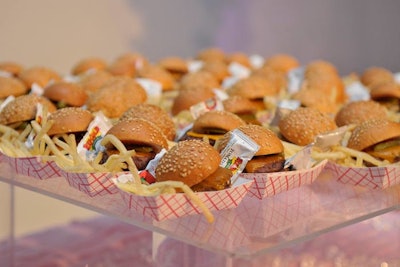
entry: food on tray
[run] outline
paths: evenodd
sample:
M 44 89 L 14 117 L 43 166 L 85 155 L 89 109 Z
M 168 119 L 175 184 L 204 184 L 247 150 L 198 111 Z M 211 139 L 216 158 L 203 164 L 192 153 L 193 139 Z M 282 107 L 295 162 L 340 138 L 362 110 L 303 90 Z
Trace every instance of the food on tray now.
M 252 103 L 250 100 L 242 96 L 236 95 L 235 96 L 231 96 L 224 100 L 223 102 L 224 110 L 235 114 L 245 121 L 247 123 L 260 125 L 261 123 L 256 117 L 257 109 Z
M 193 123 L 192 129 L 191 127 L 181 139 L 181 140 L 192 139 L 205 139 L 212 145 L 227 132 L 234 129 L 246 124 L 241 118 L 236 115 L 232 113 L 227 111 L 222 111 L 214 110 L 212 111 L 206 112 L 199 116 Z
M 161 159 L 156 168 L 155 172 L 157 181 L 180 181 L 193 188 L 194 191 L 222 190 L 230 186 L 230 179 L 232 175 L 231 170 L 220 167 L 221 157 L 217 150 L 215 149 L 208 143 L 200 140 L 188 140 L 179 142 L 166 153 Z
M 82 59 L 73 66 L 71 70 L 71 74 L 75 75 L 79 75 L 84 73 L 90 70 L 90 71 L 94 71 L 103 70 L 107 67 L 107 63 L 104 59 L 97 57 L 90 57 Z
M 372 100 L 362 100 L 350 102 L 342 106 L 335 116 L 335 121 L 338 127 L 352 124 L 357 124 L 361 123 L 366 120 L 375 118 L 386 119 L 388 118 L 387 109 L 383 106 L 377 102 Z
M 15 97 L 26 94 L 29 90 L 29 88 L 20 80 L 16 78 L 12 77 L 6 77 L 0 76 L 0 101 L 8 97 L 9 96 L 13 96 Z
M 76 83 L 60 81 L 51 84 L 44 88 L 43 96 L 47 98 L 53 102 L 58 108 L 69 107 L 80 107 L 86 104 L 88 96 L 86 92 L 81 86 Z
M 0 70 L 1 72 L 5 72 L 15 77 L 19 75 L 19 74 L 24 68 L 22 65 L 16 62 L 12 61 L 4 61 L 0 62 Z
M 251 76 L 247 78 L 242 79 L 237 82 L 226 91 L 231 96 L 239 95 L 250 100 L 255 107 L 259 110 L 265 110 L 266 108 L 264 101 L 264 97 L 269 96 L 277 96 L 279 92 L 280 88 L 273 83 L 269 80 L 259 75 L 254 75 L 256 76 Z
M 399 84 L 395 82 L 389 82 L 385 83 L 382 83 L 375 86 L 371 88 L 370 93 L 371 99 L 372 99 L 380 103 L 385 106 L 389 110 L 395 112 L 399 112 L 400 110 L 400 84 Z
M 363 151 L 380 160 L 386 160 L 391 163 L 398 162 L 400 159 L 400 123 L 382 119 L 371 119 L 373 120 L 368 120 L 360 124 L 353 130 L 348 142 L 348 147 L 359 151 Z
M 31 88 L 33 84 L 36 84 L 43 88 L 49 84 L 51 82 L 62 80 L 60 74 L 50 68 L 42 66 L 35 66 L 37 67 L 32 67 L 24 69 L 19 73 L 18 78 L 22 80 L 28 88 Z
M 24 128 L 25 124 L 34 119 L 37 113 L 37 104 L 40 104 L 46 107 L 49 112 L 52 112 L 56 110 L 56 107 L 51 101 L 44 97 L 33 94 L 28 94 L 17 97 L 5 106 L 0 112 L 0 124 L 7 125 L 13 128 L 17 128 L 21 126 Z
M 168 140 L 158 126 L 147 120 L 136 118 L 131 118 L 133 119 L 118 121 L 107 133 L 107 135 L 112 135 L 122 142 L 126 149 L 134 151 L 132 158 L 138 170 L 142 170 L 145 169 L 149 161 L 153 159 L 162 149 L 168 149 Z M 103 162 L 114 155 L 118 156 L 119 150 L 112 144 L 107 144 L 104 156 Z
M 307 107 L 301 107 L 290 112 L 282 118 L 279 122 L 279 128 L 280 132 L 286 140 L 293 143 L 297 145 L 304 146 L 312 143 L 317 135 L 333 130 L 337 127 L 334 121 L 331 117 L 324 113 L 323 113 L 316 109 Z
M 252 159 L 248 161 L 245 167 L 244 171 L 250 173 L 265 173 L 282 171 L 284 167 L 285 160 L 284 151 L 284 147 L 282 142 L 274 132 L 262 126 L 249 124 L 247 125 L 239 126 L 237 129 L 241 131 L 259 145 L 259 150 L 255 154 Z M 231 130 L 222 137 L 216 144 L 217 151 L 222 151 L 225 147 L 231 138 Z
M 109 118 L 118 118 L 126 111 L 131 107 L 137 104 L 144 103 L 147 98 L 147 93 L 140 84 L 133 79 L 128 77 L 114 77 L 106 82 L 101 88 L 89 96 L 88 100 L 86 104 L 88 109 L 92 112 L 101 111 Z
M 48 120 L 53 122 L 47 133 L 50 136 L 58 135 L 69 134 L 73 133 L 77 142 L 81 139 L 86 132 L 89 125 L 93 119 L 93 114 L 87 110 L 77 107 L 68 107 L 59 109 L 49 115 Z
M 370 89 L 380 84 L 385 83 L 392 82 L 394 81 L 394 77 L 392 72 L 384 67 L 373 66 L 368 68 L 361 74 L 360 81 L 368 88 Z
M 146 103 L 141 103 L 143 104 L 138 104 L 133 106 L 123 113 L 119 120 L 122 121 L 128 121 L 135 118 L 139 118 L 144 119 L 150 121 L 159 127 L 164 134 L 168 140 L 173 141 L 176 135 L 176 130 L 175 125 L 171 117 L 168 112 L 164 110 L 160 107 L 155 105 Z

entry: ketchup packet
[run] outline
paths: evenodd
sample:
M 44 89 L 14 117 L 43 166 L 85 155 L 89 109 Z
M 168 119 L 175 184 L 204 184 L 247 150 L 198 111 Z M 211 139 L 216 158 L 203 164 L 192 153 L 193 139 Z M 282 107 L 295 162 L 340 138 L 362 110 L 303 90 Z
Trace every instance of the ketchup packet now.
M 77 147 L 78 154 L 84 159 L 88 161 L 93 161 L 96 156 L 101 152 L 106 149 L 100 144 L 102 139 L 110 128 L 112 127 L 112 122 L 101 112 L 97 112 L 92 122 L 90 123 L 86 133 L 82 139 L 79 143 Z
M 201 115 L 209 111 L 216 110 L 223 110 L 224 108 L 222 102 L 219 98 L 215 97 L 213 97 L 197 104 L 193 105 L 190 107 L 190 111 L 192 115 L 193 118 L 196 119 Z
M 259 149 L 259 145 L 241 131 L 236 129 L 231 132 L 231 137 L 224 149 L 220 153 L 222 158 L 220 164 L 221 167 L 229 169 L 234 173 L 231 179 L 232 185 L 238 176 L 244 169 L 248 161 L 251 160 L 254 155 Z

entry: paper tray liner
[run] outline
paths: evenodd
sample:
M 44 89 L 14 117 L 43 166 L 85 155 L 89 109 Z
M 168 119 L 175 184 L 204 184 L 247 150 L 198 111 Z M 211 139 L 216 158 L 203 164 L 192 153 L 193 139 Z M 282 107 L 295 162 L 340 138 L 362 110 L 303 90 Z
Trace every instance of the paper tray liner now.
M 54 161 L 42 162 L 39 156 L 25 157 L 13 158 L 15 157 L 10 157 L 0 152 L 0 162 L 4 162 L 9 164 L 12 170 L 17 174 L 23 175 L 31 177 L 42 180 L 59 177 L 61 176 L 61 170 Z
M 264 173 L 244 173 L 240 174 L 240 177 L 251 180 L 254 180 L 254 184 L 252 186 L 249 191 L 249 196 L 255 197 L 261 199 L 267 197 L 273 196 L 279 193 L 293 189 L 299 187 L 303 185 L 310 184 L 315 181 L 315 180 L 324 169 L 327 163 L 326 159 L 313 167 L 309 169 L 289 171 L 282 172 Z
M 159 221 L 169 219 L 173 219 L 194 214 L 201 214 L 202 210 L 184 193 L 168 194 L 164 194 L 157 196 L 140 196 L 120 190 L 119 191 L 128 208 L 145 216 L 153 218 Z M 238 206 L 246 195 L 253 182 L 249 181 L 230 188 L 218 191 L 198 192 L 195 193 L 198 197 L 210 211 L 215 211 L 233 208 Z
M 357 186 L 361 186 L 373 189 L 384 189 L 395 185 L 400 184 L 400 165 L 395 165 L 393 164 L 381 167 L 350 167 L 341 165 L 336 163 L 332 161 L 329 161 L 326 166 L 325 169 L 332 172 L 334 177 L 340 182 L 346 184 Z

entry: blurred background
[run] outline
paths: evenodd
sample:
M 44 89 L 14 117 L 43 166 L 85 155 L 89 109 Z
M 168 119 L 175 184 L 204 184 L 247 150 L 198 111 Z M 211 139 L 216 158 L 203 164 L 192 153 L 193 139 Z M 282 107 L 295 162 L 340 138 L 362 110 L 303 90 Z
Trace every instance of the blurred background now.
M 241 51 L 250 54 L 258 54 L 265 57 L 278 53 L 288 53 L 298 58 L 303 64 L 316 59 L 324 59 L 332 62 L 343 75 L 353 72 L 361 72 L 369 66 L 383 66 L 395 72 L 400 71 L 400 1 L 396 0 L 375 1 L 371 0 L 305 0 L 301 1 L 291 0 L 272 1 L 268 0 L 205 0 L 201 1 L 191 0 L 150 1 L 130 0 L 71 0 L 67 1 L 45 0 L 0 0 L 0 61 L 13 60 L 25 66 L 43 65 L 54 69 L 63 74 L 68 74 L 73 65 L 85 57 L 96 56 L 111 60 L 128 51 L 139 52 L 154 61 L 166 56 L 174 55 L 189 58 L 193 56 L 201 49 L 216 46 L 227 52 Z M 87 218 L 95 215 L 94 213 L 20 189 L 16 189 L 16 231 L 18 235 L 34 231 L 73 218 Z M 8 187 L 0 183 L 0 192 L 7 192 Z

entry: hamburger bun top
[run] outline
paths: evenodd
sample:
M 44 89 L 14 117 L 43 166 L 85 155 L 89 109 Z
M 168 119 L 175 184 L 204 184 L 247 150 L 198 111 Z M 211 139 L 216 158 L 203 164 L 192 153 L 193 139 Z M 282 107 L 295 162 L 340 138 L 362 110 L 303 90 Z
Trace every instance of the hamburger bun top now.
M 360 78 L 361 81 L 366 87 L 371 88 L 375 87 L 376 85 L 389 82 L 393 82 L 394 78 L 393 73 L 389 70 L 383 67 L 372 66 L 372 67 L 367 68 L 362 74 Z
M 395 82 L 388 82 L 386 83 L 378 84 L 378 85 L 371 88 L 370 93 L 371 99 L 377 100 L 384 99 L 395 98 L 400 99 L 400 84 L 399 84 Z
M 251 76 L 240 80 L 230 87 L 227 91 L 230 96 L 237 95 L 253 100 L 256 99 L 261 99 L 265 96 L 274 96 L 278 93 L 279 89 L 271 82 L 269 80 L 259 76 Z
M 217 80 L 220 84 L 226 77 L 230 76 L 230 71 L 229 73 L 228 65 L 223 61 L 208 61 L 204 63 L 201 69 L 201 71 L 203 71 L 211 73 Z
M 223 50 L 217 47 L 208 47 L 210 48 L 206 48 L 199 51 L 196 56 L 196 59 L 204 61 L 224 61 L 225 59 L 225 54 Z
M 37 107 L 38 103 L 42 104 L 45 109 L 46 107 L 49 113 L 56 111 L 56 106 L 52 102 L 46 98 L 35 94 L 28 94 L 26 95 L 22 95 L 17 97 L 12 101 L 5 106 L 0 113 L 0 124 L 8 125 L 14 123 L 28 121 L 32 120 L 36 117 Z
M 95 70 L 95 71 L 99 70 L 103 70 L 107 67 L 107 63 L 104 59 L 97 57 L 90 57 L 81 60 L 74 65 L 70 72 L 74 75 L 78 75 L 86 72 L 90 70 Z
M 248 68 L 252 68 L 252 66 L 251 62 L 249 58 L 245 53 L 239 52 L 235 52 L 228 55 L 226 55 L 225 61 L 229 64 L 234 63 L 238 63 Z
M 210 73 L 205 71 L 197 71 L 199 72 L 189 73 L 185 74 L 180 81 L 178 85 L 179 90 L 183 90 L 195 88 L 202 88 L 210 90 L 215 88 L 219 88 L 219 83 L 216 77 Z
M 172 57 L 165 57 L 158 61 L 157 65 L 172 73 L 179 73 L 184 74 L 188 72 L 188 66 L 187 62 L 183 59 L 179 57 L 174 57 L 170 56 Z
M 93 115 L 88 111 L 81 108 L 75 107 L 67 107 L 58 110 L 50 114 L 48 118 L 49 122 L 50 120 L 55 121 L 47 133 L 50 136 L 58 134 L 65 134 L 81 132 L 85 132 L 93 119 Z
M 0 99 L 2 99 L 6 98 L 11 95 L 16 97 L 22 95 L 26 94 L 29 90 L 25 84 L 23 82 L 16 78 L 12 77 L 6 77 L 0 76 Z
M 215 110 L 204 113 L 197 118 L 193 123 L 192 131 L 196 133 L 205 134 L 210 130 L 215 130 L 217 129 L 222 130 L 225 132 L 238 128 L 240 126 L 246 125 L 245 121 L 238 116 L 233 113 L 225 111 L 218 111 Z
M 70 106 L 80 107 L 85 104 L 88 97 L 88 95 L 84 89 L 80 85 L 73 83 L 63 81 L 59 81 L 47 86 L 44 90 L 43 96 L 44 96 L 51 100 L 55 102 L 62 102 Z
M 346 125 L 355 124 L 359 124 L 366 120 L 374 118 L 387 119 L 387 112 L 386 108 L 382 105 L 374 101 L 370 100 L 366 100 L 364 101 L 358 101 L 350 102 L 343 106 L 338 112 L 335 117 L 336 124 L 340 127 Z
M 11 61 L 2 61 L 4 62 L 0 62 L 0 71 L 3 71 L 9 73 L 14 76 L 18 76 L 21 71 L 23 70 L 23 66 L 21 64 Z
M 152 122 L 159 127 L 164 134 L 168 140 L 174 140 L 176 133 L 175 125 L 172 119 L 168 113 L 160 107 L 158 106 L 146 103 L 141 103 L 143 104 L 138 104 L 133 106 L 123 113 L 119 121 L 126 120 L 130 120 L 136 118 L 140 118 L 145 119 Z
M 47 86 L 51 81 L 55 82 L 61 80 L 61 76 L 55 71 L 49 68 L 40 66 L 35 66 L 37 67 L 33 67 L 25 69 L 20 72 L 18 76 L 26 85 L 28 88 L 32 88 L 31 87 L 34 82 L 43 88 Z
M 336 76 L 339 75 L 338 72 L 337 68 L 330 62 L 325 60 L 315 60 L 306 65 L 305 74 L 305 78 L 309 78 L 312 76 L 328 75 L 332 75 Z
M 91 72 L 80 75 L 80 79 L 77 83 L 89 94 L 93 92 L 95 92 L 99 89 L 108 81 L 113 77 L 113 75 L 103 70 L 100 70 L 93 73 Z
M 157 166 L 155 172 L 157 181 L 168 181 L 166 180 L 181 181 L 190 187 L 199 183 L 217 170 L 221 160 L 220 154 L 210 145 L 204 141 L 196 140 L 185 140 L 178 143 L 174 146 L 162 157 Z
M 267 58 L 265 62 L 265 65 L 269 66 L 274 69 L 285 73 L 289 72 L 292 69 L 297 68 L 300 64 L 296 58 L 290 55 L 286 54 L 276 54 Z
M 168 72 L 168 71 L 161 67 L 156 65 L 151 65 L 149 64 L 145 66 L 138 70 L 137 76 L 141 78 L 145 78 L 154 80 L 160 83 L 162 87 L 163 91 L 166 91 L 174 89 L 175 84 L 175 80 L 171 73 Z
M 107 117 L 112 118 L 117 118 L 121 116 L 124 112 L 134 105 L 138 104 L 143 103 L 147 100 L 147 94 L 140 84 L 133 79 L 132 78 L 119 76 L 108 80 L 100 89 L 89 96 L 87 103 L 87 107 L 91 112 L 102 111 Z
M 244 97 L 237 95 L 233 96 L 231 96 L 224 100 L 223 102 L 224 110 L 232 113 L 237 114 L 256 113 L 257 109 L 250 100 Z
M 255 156 L 260 156 L 276 154 L 282 153 L 284 150 L 283 143 L 274 132 L 262 126 L 258 125 L 249 124 L 236 128 L 241 131 L 259 145 L 260 149 L 256 152 Z M 217 143 L 217 150 L 222 151 L 226 146 L 230 139 L 231 139 L 232 131 L 225 134 Z
M 394 138 L 400 137 L 400 123 L 395 122 L 384 119 L 372 119 L 363 122 L 354 129 L 353 130 L 347 145 L 350 148 L 361 151 L 381 142 Z
M 199 86 L 197 87 L 193 87 L 190 89 L 183 90 L 179 90 L 179 92 L 177 96 L 173 99 L 171 110 L 172 115 L 177 115 L 181 112 L 185 110 L 189 110 L 191 106 L 206 100 L 215 96 L 215 95 L 212 89 L 201 87 L 203 86 Z
M 160 129 L 156 125 L 149 121 L 144 119 L 134 118 L 127 121 L 126 120 L 117 122 L 107 133 L 113 135 L 120 140 L 123 144 L 127 145 L 127 144 L 152 147 L 156 153 L 160 152 L 163 148 L 168 150 L 168 142 L 165 136 Z
M 315 137 L 318 135 L 335 129 L 336 125 L 333 119 L 327 115 L 314 108 L 305 107 L 301 107 L 292 111 L 281 119 L 278 124 L 279 129 L 281 134 L 289 141 L 300 146 L 304 146 L 313 142 Z

